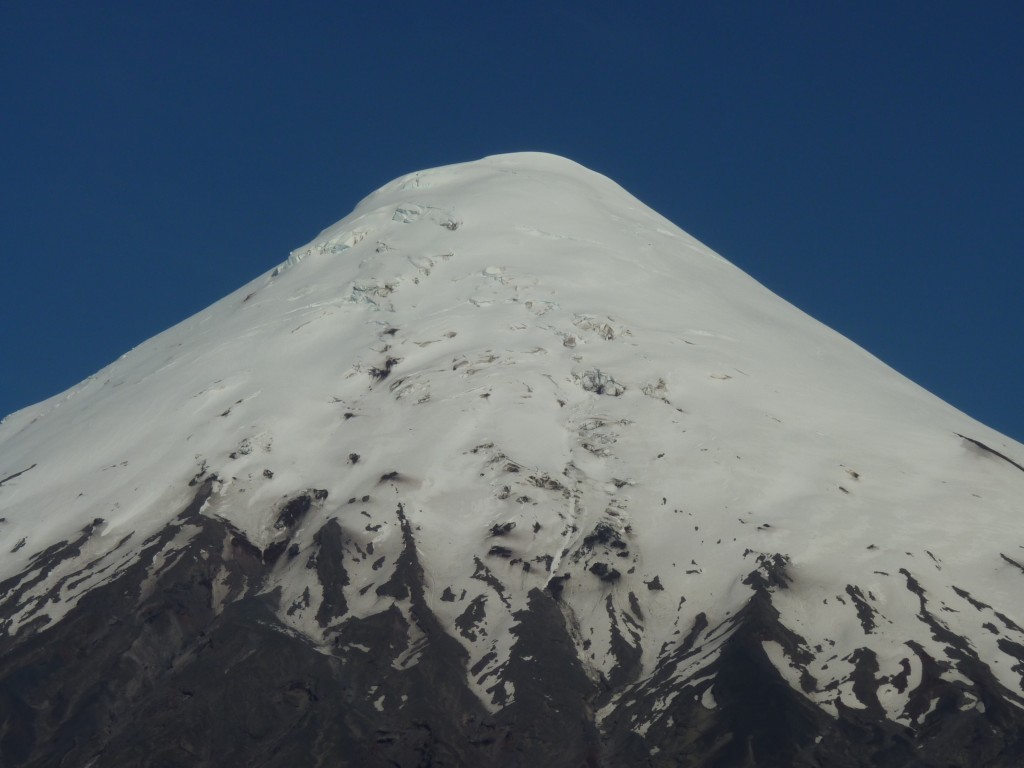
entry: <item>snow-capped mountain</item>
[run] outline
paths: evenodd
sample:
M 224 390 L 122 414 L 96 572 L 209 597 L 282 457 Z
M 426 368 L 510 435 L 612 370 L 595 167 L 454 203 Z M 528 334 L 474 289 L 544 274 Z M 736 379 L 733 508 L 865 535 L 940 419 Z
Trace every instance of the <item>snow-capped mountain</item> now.
M 0 428 L 0 757 L 3 766 L 419 766 L 1017 766 L 1024 760 L 1024 447 L 953 409 L 775 295 L 605 178 L 563 158 L 526 152 L 415 173 L 386 185 L 272 271 L 132 351 L 68 392 L 5 418 Z

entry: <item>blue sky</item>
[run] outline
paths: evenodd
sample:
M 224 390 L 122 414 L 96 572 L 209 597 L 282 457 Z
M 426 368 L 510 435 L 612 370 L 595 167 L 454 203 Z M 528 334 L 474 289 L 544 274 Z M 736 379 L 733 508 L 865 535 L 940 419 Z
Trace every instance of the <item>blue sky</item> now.
M 0 0 L 0 223 L 4 253 L 0 293 L 0 415 L 59 393 L 161 330 L 202 308 L 277 263 L 381 184 L 406 172 L 506 151 L 539 150 L 563 154 L 607 175 L 779 294 L 957 407 L 1017 439 L 1024 441 L 1022 255 L 1024 239 L 1024 57 L 1020 50 L 1024 5 L 1014 2 L 715 3 L 529 2 L 499 4 L 468 3 L 74 2 Z

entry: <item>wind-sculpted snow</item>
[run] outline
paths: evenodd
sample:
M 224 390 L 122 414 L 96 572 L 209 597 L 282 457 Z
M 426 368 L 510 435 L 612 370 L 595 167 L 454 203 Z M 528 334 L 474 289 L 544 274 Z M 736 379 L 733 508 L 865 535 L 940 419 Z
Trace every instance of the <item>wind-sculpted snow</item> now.
M 524 764 L 561 747 L 565 765 L 827 765 L 935 764 L 1017 765 L 1024 712 L 1023 528 L 1024 447 L 959 413 L 775 296 L 608 180 L 565 159 L 519 153 L 413 174 L 385 186 L 270 272 L 129 353 L 67 393 L 11 415 L 0 426 L 0 601 L 5 765 L 50 765 L 46 744 L 72 737 L 25 714 L 24 703 L 41 694 L 47 646 L 107 637 L 112 674 L 151 723 L 200 722 L 200 669 L 224 649 L 256 641 L 289 657 L 257 655 L 246 673 L 280 681 L 284 705 L 304 712 L 293 727 L 270 715 L 262 737 L 302 764 L 338 764 L 286 744 L 309 724 L 355 765 L 400 764 Z M 124 764 L 151 764 L 122 727 L 92 723 L 74 758 L 117 755 Z M 111 617 L 128 634 L 115 642 L 88 619 L 106 601 L 156 624 Z M 342 736 L 323 736 L 329 707 L 348 713 Z M 310 687 L 313 678 L 343 680 L 348 699 Z M 227 745 L 184 746 L 216 765 Z M 85 676 L 67 682 L 79 696 L 96 684 Z M 186 686 L 191 704 L 159 698 Z M 125 647 L 144 673 L 119 667 Z

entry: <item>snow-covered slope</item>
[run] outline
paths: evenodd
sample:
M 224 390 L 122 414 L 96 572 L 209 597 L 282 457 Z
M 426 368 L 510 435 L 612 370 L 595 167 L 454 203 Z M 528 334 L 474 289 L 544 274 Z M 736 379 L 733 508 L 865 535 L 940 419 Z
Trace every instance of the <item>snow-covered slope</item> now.
M 574 673 L 575 699 L 586 702 L 582 742 L 607 764 L 656 764 L 659 759 L 725 760 L 772 755 L 836 765 L 843 723 L 870 723 L 880 748 L 912 754 L 953 720 L 1006 764 L 1022 716 L 1024 541 L 1024 448 L 958 412 L 771 293 L 607 179 L 563 158 L 526 152 L 416 173 L 387 184 L 274 270 L 136 349 L 68 392 L 8 417 L 0 426 L 0 615 L 10 659 L 85 611 L 78 601 L 132 581 L 130 611 L 168 590 L 167 577 L 186 560 L 205 563 L 210 623 L 244 600 L 263 599 L 276 630 L 323 657 L 351 659 L 396 644 L 387 675 L 409 673 L 435 652 L 466 692 L 455 710 L 494 719 L 526 705 L 552 676 Z M 738 689 L 726 680 L 740 645 L 744 661 L 788 684 L 785 705 L 803 713 L 784 744 L 741 746 L 744 717 L 728 714 Z M 385 675 L 365 681 L 366 718 L 400 718 L 411 694 Z M 532 645 L 538 632 L 554 638 L 565 657 L 554 672 Z M 179 627 L 174 669 L 195 658 L 196 640 Z M 715 716 L 730 722 L 713 746 L 692 735 L 712 733 Z M 359 633 L 387 615 L 400 629 Z M 504 739 L 487 759 L 513 764 Z

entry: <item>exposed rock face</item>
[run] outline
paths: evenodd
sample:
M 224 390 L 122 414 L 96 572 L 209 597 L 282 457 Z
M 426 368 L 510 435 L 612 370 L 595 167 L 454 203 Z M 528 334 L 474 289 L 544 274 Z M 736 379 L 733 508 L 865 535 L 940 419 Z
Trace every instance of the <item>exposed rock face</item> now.
M 55 628 L 40 632 L 27 629 L 0 644 L 0 755 L 5 766 L 218 766 L 229 764 L 273 766 L 535 766 L 984 766 L 1017 766 L 1024 747 L 1024 717 L 1013 696 L 975 662 L 968 685 L 954 686 L 942 681 L 932 658 L 917 686 L 917 700 L 936 702 L 916 729 L 891 723 L 877 699 L 877 663 L 867 648 L 857 655 L 856 702 L 833 718 L 788 684 L 764 649 L 765 641 L 778 643 L 795 660 L 812 657 L 803 639 L 783 625 L 771 599 L 774 591 L 789 586 L 782 559 L 750 574 L 755 591 L 738 614 L 711 631 L 700 613 L 677 648 L 640 681 L 637 660 L 625 654 L 614 681 L 589 678 L 562 605 L 547 592 L 534 588 L 510 632 L 514 641 L 499 677 L 516 693 L 513 701 L 491 713 L 467 685 L 467 653 L 446 631 L 424 600 L 424 573 L 407 523 L 402 563 L 380 591 L 395 602 L 376 613 L 343 621 L 328 648 L 315 646 L 281 621 L 280 593 L 262 591 L 276 564 L 227 525 L 198 514 L 213 485 L 209 480 L 163 535 L 150 540 L 137 561 L 109 583 L 86 594 Z M 333 518 L 318 532 L 314 568 L 326 595 L 341 596 L 347 578 L 339 544 L 344 531 Z M 682 667 L 710 656 L 715 658 L 686 681 L 677 676 Z M 197 529 L 188 546 L 174 551 L 176 532 L 189 525 Z M 344 618 L 344 605 L 324 599 L 331 619 Z M 652 710 L 663 715 L 641 734 L 630 724 L 650 719 Z M 229 584 L 226 597 L 214 596 L 216 580 Z M 961 638 L 950 637 L 952 649 L 969 645 Z M 975 695 L 985 708 L 962 706 Z M 150 579 L 157 560 L 168 564 Z
M 1024 541 L 1019 522 L 1024 448 L 951 409 L 780 300 L 603 178 L 559 158 L 520 154 L 411 175 L 386 186 L 275 270 L 136 350 L 64 395 L 8 417 L 0 428 L 0 765 L 7 766 L 649 766 L 879 768 L 1016 768 L 1024 763 Z

